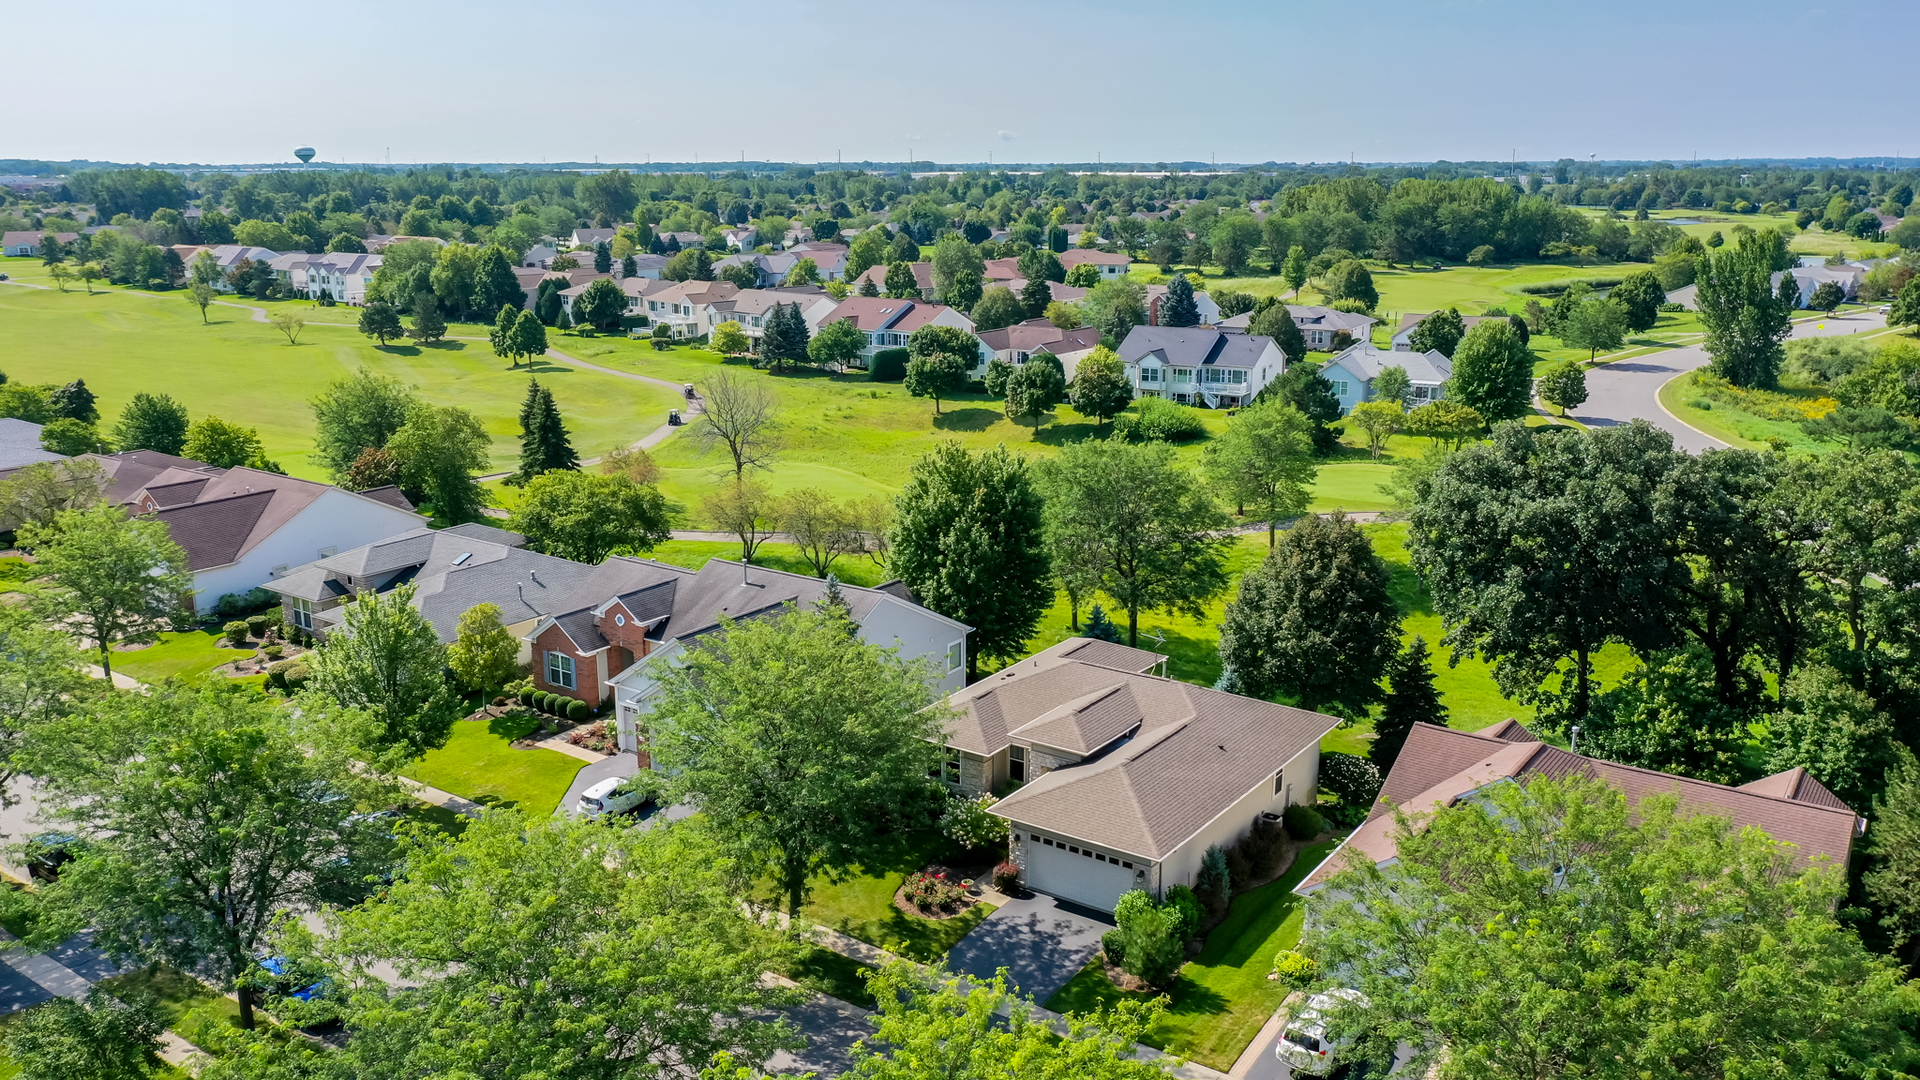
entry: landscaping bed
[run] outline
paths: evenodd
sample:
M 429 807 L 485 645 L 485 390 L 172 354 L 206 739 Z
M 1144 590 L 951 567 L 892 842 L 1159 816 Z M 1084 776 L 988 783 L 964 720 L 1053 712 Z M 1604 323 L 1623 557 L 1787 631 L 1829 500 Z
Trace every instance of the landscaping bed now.
M 932 864 L 965 863 L 957 844 L 938 832 L 922 831 L 887 836 L 887 847 L 867 865 L 851 867 L 837 876 L 818 879 L 800 915 L 804 918 L 905 957 L 928 962 L 942 958 L 951 947 L 996 909 L 993 904 L 976 901 L 949 918 L 927 918 L 895 904 L 908 875 Z M 761 892 L 762 901 L 770 908 L 782 907 L 778 899 Z
M 1336 839 L 1294 849 L 1292 863 L 1272 881 L 1235 896 L 1225 919 L 1208 934 L 1204 946 L 1164 991 L 1127 992 L 1112 984 L 1098 955 L 1044 1005 L 1061 1013 L 1112 1006 L 1129 997 L 1143 1001 L 1164 992 L 1168 999 L 1166 1011 L 1146 1036 L 1147 1043 L 1219 1070 L 1229 1069 L 1288 992 L 1285 983 L 1267 980 L 1275 954 L 1298 944 L 1303 918 L 1303 900 L 1291 890 L 1336 847 Z
M 931 864 L 907 877 L 893 897 L 894 906 L 903 913 L 925 919 L 940 920 L 960 917 L 979 900 L 978 881 L 991 872 L 991 863 L 979 869 L 958 870 L 939 864 Z

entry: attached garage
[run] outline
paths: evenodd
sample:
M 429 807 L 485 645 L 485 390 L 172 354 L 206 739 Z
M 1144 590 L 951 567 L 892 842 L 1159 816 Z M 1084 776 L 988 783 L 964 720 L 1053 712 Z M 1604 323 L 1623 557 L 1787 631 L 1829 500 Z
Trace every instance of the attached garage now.
M 1146 869 L 1146 864 L 1132 857 L 1085 847 L 1076 842 L 1029 832 L 1026 843 L 1027 863 L 1024 869 L 1025 883 L 1032 889 L 1104 911 L 1113 911 L 1121 895 L 1142 885 L 1136 874 Z

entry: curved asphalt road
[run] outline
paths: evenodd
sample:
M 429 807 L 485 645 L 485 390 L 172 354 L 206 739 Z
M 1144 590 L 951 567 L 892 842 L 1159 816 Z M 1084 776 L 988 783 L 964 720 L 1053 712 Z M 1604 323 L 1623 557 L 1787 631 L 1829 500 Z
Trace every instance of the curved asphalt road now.
M 1588 400 L 1571 414 L 1574 420 L 1590 427 L 1614 426 L 1642 418 L 1672 433 L 1676 447 L 1696 453 L 1706 449 L 1724 448 L 1726 444 L 1677 420 L 1662 407 L 1657 397 L 1660 387 L 1680 374 L 1707 365 L 1709 358 L 1702 347 L 1696 345 L 1614 362 L 1587 371 Z M 1844 335 L 1885 328 L 1885 316 L 1871 312 L 1858 312 L 1846 315 L 1823 317 L 1794 325 L 1793 338 Z

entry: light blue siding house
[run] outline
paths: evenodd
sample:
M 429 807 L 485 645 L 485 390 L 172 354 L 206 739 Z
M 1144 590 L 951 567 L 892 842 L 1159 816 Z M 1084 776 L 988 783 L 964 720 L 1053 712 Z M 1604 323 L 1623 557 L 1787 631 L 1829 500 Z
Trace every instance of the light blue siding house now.
M 1398 366 L 1405 369 L 1412 384 L 1412 400 L 1407 404 L 1411 409 L 1442 398 L 1444 385 L 1451 376 L 1451 361 L 1438 351 L 1384 351 L 1363 342 L 1355 345 L 1327 361 L 1319 373 L 1332 384 L 1344 415 L 1356 405 L 1372 399 L 1373 380 L 1387 367 Z

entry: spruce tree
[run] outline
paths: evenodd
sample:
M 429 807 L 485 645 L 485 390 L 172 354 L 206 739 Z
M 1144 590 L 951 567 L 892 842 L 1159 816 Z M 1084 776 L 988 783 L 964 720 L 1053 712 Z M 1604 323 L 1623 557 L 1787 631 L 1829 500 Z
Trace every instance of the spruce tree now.
M 416 298 L 411 328 L 407 331 L 409 336 L 423 343 L 436 343 L 444 337 L 446 330 L 446 323 L 440 313 L 434 296 L 430 293 L 423 293 Z
M 807 347 L 810 336 L 797 304 L 776 304 L 770 313 L 764 331 L 760 356 L 762 366 L 774 371 L 809 362 Z
M 611 273 L 612 261 L 610 246 L 606 241 L 601 241 L 596 244 L 594 249 L 593 264 L 595 272 L 603 274 Z
M 1191 327 L 1199 325 L 1199 313 L 1192 286 L 1185 274 L 1176 274 L 1168 283 L 1166 292 L 1160 304 L 1158 325 L 1166 327 Z
M 579 463 L 578 456 L 570 444 L 569 435 L 550 391 L 531 378 L 528 392 L 520 411 L 521 439 L 521 465 L 513 480 L 517 485 L 523 485 L 536 476 L 555 470 L 577 470 Z
M 83 379 L 77 379 L 53 391 L 50 396 L 50 402 L 57 416 L 92 424 L 99 419 L 95 395 L 86 387 Z
M 1020 294 L 1021 304 L 1026 313 L 1027 318 L 1042 318 L 1052 300 L 1050 284 L 1044 277 L 1036 277 L 1027 281 Z
M 881 296 L 880 290 L 872 277 L 863 277 L 858 293 L 861 297 L 873 298 Z
M 637 276 L 638 271 L 636 258 L 630 254 L 621 260 L 621 276 L 624 278 L 631 278 Z
M 376 338 L 380 345 L 384 346 L 388 340 L 404 336 L 399 315 L 391 304 L 383 300 L 375 300 L 368 303 L 361 311 L 358 328 L 365 335 Z
M 1081 636 L 1108 642 L 1119 643 L 1121 639 L 1120 633 L 1100 604 L 1095 603 L 1090 611 Z
M 1383 712 L 1375 726 L 1375 738 L 1369 753 L 1370 758 L 1383 775 L 1390 771 L 1415 721 L 1445 727 L 1447 723 L 1447 710 L 1440 700 L 1434 681 L 1427 643 L 1417 635 L 1390 660 L 1385 673 L 1389 686 L 1383 697 Z

